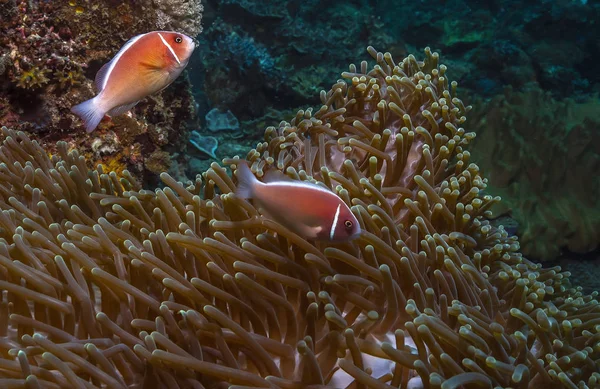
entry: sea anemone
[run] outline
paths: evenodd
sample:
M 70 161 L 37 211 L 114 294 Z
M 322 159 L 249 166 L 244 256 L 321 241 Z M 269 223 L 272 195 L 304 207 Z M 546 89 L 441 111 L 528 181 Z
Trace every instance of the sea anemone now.
M 449 83 L 437 54 L 427 50 L 424 62 L 410 56 L 397 64 L 390 55 L 367 49 L 378 63 L 369 71 L 366 61 L 349 69 L 330 91 L 321 93 L 322 108 L 298 112 L 293 121 L 265 130 L 265 140 L 245 157 L 259 177 L 269 169 L 279 169 L 295 180 L 311 180 L 332 189 L 351 206 L 363 229 L 361 237 L 349 243 L 307 242 L 261 212 L 251 203 L 235 196 L 237 157 L 223 161 L 235 171 L 232 177 L 217 163 L 187 188 L 163 172 L 164 189 L 142 190 L 128 175 L 87 169 L 83 158 L 60 142 L 58 155 L 49 159 L 42 148 L 22 134 L 3 129 L 5 139 L 0 150 L 0 288 L 5 291 L 0 302 L 0 384 L 4 387 L 124 387 L 213 388 L 230 387 L 313 388 L 324 387 L 414 388 L 505 387 L 521 388 L 598 386 L 599 333 L 597 300 L 568 285 L 568 273 L 534 264 L 518 254 L 518 240 L 487 222 L 488 208 L 499 199 L 480 194 L 487 184 L 465 148 L 474 135 L 460 128 L 469 109 L 456 96 L 456 83 Z

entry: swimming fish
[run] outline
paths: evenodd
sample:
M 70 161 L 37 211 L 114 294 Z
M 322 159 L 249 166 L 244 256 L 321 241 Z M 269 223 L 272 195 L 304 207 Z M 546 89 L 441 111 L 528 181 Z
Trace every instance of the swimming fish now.
M 117 116 L 126 112 L 135 106 L 140 100 L 165 88 L 173 82 L 181 73 L 187 65 L 195 46 L 193 39 L 183 34 L 170 31 L 155 31 L 136 36 L 129 40 L 121 49 L 110 62 L 106 63 L 98 72 L 95 79 L 96 86 L 98 93 L 95 97 L 73 107 L 71 111 L 84 121 L 87 132 L 93 131 L 106 114 L 113 116 Z
M 277 170 L 270 170 L 265 175 L 265 182 L 259 181 L 254 175 L 245 161 L 241 161 L 236 172 L 238 180 L 236 195 L 243 198 L 251 198 L 274 220 L 306 239 L 337 241 L 347 241 L 356 238 L 361 232 L 359 222 L 344 201 L 334 193 L 325 188 L 312 183 L 292 180 Z

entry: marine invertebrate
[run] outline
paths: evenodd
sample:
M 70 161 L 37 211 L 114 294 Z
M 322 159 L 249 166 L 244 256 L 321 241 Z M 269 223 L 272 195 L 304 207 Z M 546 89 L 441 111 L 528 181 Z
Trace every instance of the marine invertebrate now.
M 557 388 L 598 385 L 598 303 L 568 285 L 568 274 L 531 263 L 518 253 L 518 241 L 486 221 L 487 210 L 497 199 L 480 194 L 487 184 L 465 148 L 474 136 L 461 127 L 468 109 L 456 96 L 456 84 L 449 82 L 436 54 L 427 51 L 424 62 L 410 56 L 397 64 L 391 56 L 368 49 L 378 64 L 370 70 L 365 62 L 343 74 L 351 83 L 339 82 L 321 96 L 321 109 L 300 111 L 291 122 L 266 129 L 265 140 L 246 156 L 258 176 L 273 167 L 298 180 L 315 180 L 335 190 L 352 208 L 365 232 L 354 243 L 332 244 L 308 242 L 261 214 L 252 204 L 233 195 L 237 180 L 216 163 L 188 188 L 162 173 L 165 188 L 147 192 L 125 177 L 99 170 L 88 171 L 78 153 L 59 144 L 59 155 L 48 159 L 41 147 L 22 134 L 3 129 L 5 139 L 0 150 L 0 270 L 0 287 L 8 291 L 0 302 L 0 384 L 58 386 L 79 385 L 116 388 L 151 385 L 190 388 L 228 386 L 298 388 L 354 385 L 375 388 L 420 386 L 448 389 L 472 384 L 487 387 Z M 239 156 L 227 160 L 235 172 Z
M 157 26 L 161 29 L 172 29 L 177 30 L 193 37 L 199 35 L 202 31 L 202 18 L 203 8 L 201 0 L 187 0 L 183 1 L 175 0 L 152 0 L 152 8 L 149 12 L 154 12 Z
M 170 154 L 165 151 L 159 150 L 155 150 L 146 158 L 144 162 L 146 169 L 153 173 L 158 175 L 160 173 L 168 170 L 171 164 Z
M 217 19 L 206 33 L 208 41 L 202 57 L 205 69 L 210 69 L 202 80 L 210 106 L 218 108 L 223 112 L 230 110 L 240 119 L 252 112 L 255 116 L 260 115 L 268 104 L 264 104 L 266 91 L 276 89 L 282 86 L 285 81 L 285 74 L 277 65 L 277 60 L 265 45 L 250 37 L 247 33 L 240 31 L 238 26 L 230 26 L 221 19 Z
M 154 4 L 142 2 L 122 2 L 118 6 L 111 0 L 90 2 L 86 1 L 12 1 L 0 2 L 0 102 L 1 124 L 33 134 L 51 150 L 59 139 L 78 146 L 84 156 L 92 154 L 93 137 L 88 137 L 76 125 L 80 121 L 69 111 L 72 106 L 94 96 L 93 78 L 102 63 L 107 62 L 130 37 L 160 28 L 158 24 L 159 16 L 162 26 L 167 13 L 180 18 L 167 20 L 171 28 L 184 30 L 194 36 L 199 32 L 201 16 L 198 12 L 201 8 L 199 1 L 158 1 Z M 182 76 L 174 90 L 164 91 L 135 108 L 133 119 L 122 117 L 111 121 L 103 120 L 101 129 L 116 132 L 119 137 L 117 154 L 119 166 L 128 168 L 131 173 L 139 177 L 150 172 L 137 159 L 146 157 L 157 148 L 167 153 L 177 150 L 184 150 L 187 143 L 187 125 L 195 126 L 194 104 L 187 79 Z M 137 147 L 143 152 L 130 157 L 128 152 Z M 108 163 L 107 158 L 100 161 L 90 157 L 90 162 Z
M 80 40 L 74 39 L 69 35 L 64 33 L 64 28 L 59 31 L 54 31 L 54 25 L 57 21 L 52 18 L 61 7 L 47 2 L 33 4 L 25 2 L 19 2 L 18 12 L 8 14 L 0 26 L 2 34 L 2 45 L 6 52 L 3 66 L 7 81 L 22 88 L 29 89 L 37 89 L 54 84 L 64 85 L 64 75 L 68 76 L 72 80 L 80 80 L 83 76 L 84 61 L 81 56 L 84 43 Z M 5 6 L 10 6 L 8 1 Z
M 255 73 L 272 82 L 275 80 L 281 81 L 281 75 L 277 74 L 276 62 L 263 43 L 257 42 L 246 34 L 241 34 L 226 25 L 224 27 L 221 20 L 217 20 L 217 24 L 212 32 L 218 38 L 211 42 L 212 50 L 220 53 L 222 63 L 230 69 L 241 75 L 245 75 L 249 73 Z
M 315 103 L 315 98 L 320 90 L 329 86 L 329 80 L 337 76 L 335 71 L 359 55 L 365 42 L 375 42 L 379 44 L 389 39 L 388 28 L 381 28 L 381 22 L 366 15 L 377 15 L 372 6 L 364 1 L 360 4 L 346 2 L 326 4 L 316 1 L 285 1 L 227 0 L 229 1 L 208 1 L 217 16 L 200 38 L 200 47 L 204 47 L 202 61 L 207 74 L 194 80 L 206 93 L 207 106 L 219 108 L 223 111 L 230 110 L 242 121 L 259 118 L 265 114 L 265 107 L 287 110 Z M 398 37 L 389 41 L 399 42 Z
M 79 85 L 81 84 L 84 79 L 83 75 L 82 75 L 81 71 L 77 71 L 65 69 L 66 70 L 59 70 L 54 72 L 53 76 L 57 81 L 60 87 L 64 89 Z
M 27 70 L 23 70 L 21 74 L 18 77 L 18 81 L 17 85 L 22 88 L 27 89 L 37 89 L 46 85 L 49 81 L 47 74 L 50 72 L 46 69 L 40 69 L 36 67 L 32 67 Z
M 219 143 L 217 138 L 212 136 L 203 136 L 200 132 L 196 131 L 192 131 L 190 135 L 190 142 L 196 149 L 214 159 L 217 159 L 215 153 L 218 147 Z
M 232 112 L 228 110 L 226 112 L 222 112 L 217 108 L 213 108 L 205 115 L 206 127 L 209 131 L 214 132 L 218 132 L 223 131 L 230 130 L 234 131 L 239 130 L 240 125 L 238 120 Z
M 479 101 L 479 106 L 470 116 L 469 126 L 480 134 L 473 146 L 473 154 L 490 179 L 489 193 L 500 195 L 504 201 L 494 206 L 497 216 L 509 212 L 519 225 L 518 233 L 522 252 L 526 255 L 541 260 L 555 259 L 563 249 L 578 253 L 585 253 L 594 250 L 600 241 L 600 205 L 596 200 L 600 195 L 600 145 L 597 139 L 597 130 L 600 126 L 596 113 L 600 107 L 597 98 L 581 102 L 555 100 L 548 92 L 537 89 L 518 91 L 507 88 L 504 92 L 488 101 Z

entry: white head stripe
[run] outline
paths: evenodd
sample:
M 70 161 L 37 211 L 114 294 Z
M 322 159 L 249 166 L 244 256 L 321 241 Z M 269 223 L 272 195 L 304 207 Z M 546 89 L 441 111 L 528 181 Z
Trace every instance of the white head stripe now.
M 176 60 L 178 64 L 182 64 L 181 63 L 174 50 L 173 49 L 160 33 L 157 33 L 160 38 L 165 46 L 167 47 L 173 56 Z
M 330 239 L 333 240 L 333 239 L 339 216 L 341 207 L 341 204 L 338 204 L 338 206 L 336 212 L 334 216 L 332 225 L 330 231 Z

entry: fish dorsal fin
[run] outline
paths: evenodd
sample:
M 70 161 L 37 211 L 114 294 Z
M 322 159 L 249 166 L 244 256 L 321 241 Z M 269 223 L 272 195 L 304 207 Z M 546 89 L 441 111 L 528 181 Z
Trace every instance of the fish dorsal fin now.
M 269 170 L 265 173 L 263 178 L 263 182 L 267 183 L 280 182 L 284 181 L 285 182 L 293 182 L 294 180 L 279 170 L 274 168 Z
M 118 116 L 125 113 L 131 109 L 140 102 L 136 100 L 136 102 L 119 106 L 113 108 L 107 112 L 108 115 L 112 117 Z
M 113 62 L 113 60 L 110 61 L 103 65 L 97 73 L 95 79 L 95 85 L 98 92 L 98 93 L 101 92 L 106 84 L 107 75 L 108 71 L 111 67 Z
M 127 41 L 119 51 L 109 62 L 102 66 L 96 75 L 95 80 L 95 84 L 98 92 L 101 92 L 105 87 L 112 71 L 120 58 L 133 44 L 146 34 L 141 34 L 134 37 Z
M 280 182 L 291 183 L 299 186 L 310 187 L 331 193 L 333 193 L 332 190 L 323 183 L 316 181 L 318 182 L 295 180 L 277 169 L 274 168 L 267 171 L 264 176 L 262 180 L 265 183 L 273 183 Z

